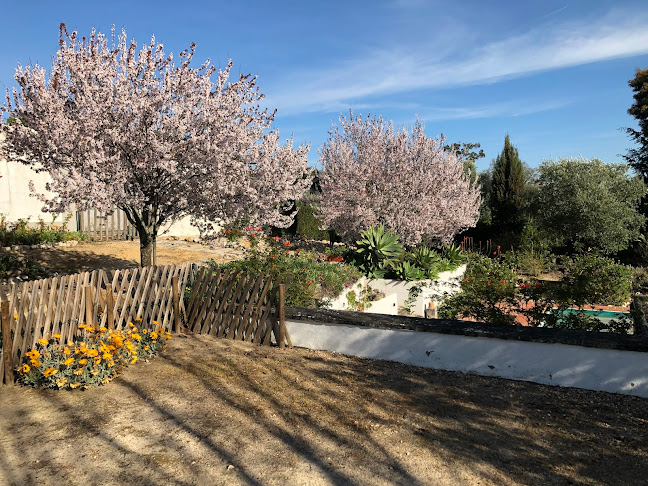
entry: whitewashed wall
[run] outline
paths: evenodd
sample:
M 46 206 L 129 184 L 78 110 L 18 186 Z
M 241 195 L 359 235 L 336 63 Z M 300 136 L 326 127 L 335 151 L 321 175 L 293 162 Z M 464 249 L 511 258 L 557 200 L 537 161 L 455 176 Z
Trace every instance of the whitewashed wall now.
M 565 386 L 632 395 L 648 398 L 648 353 L 597 348 L 560 344 L 551 344 L 492 338 L 474 337 L 427 332 L 370 328 L 359 326 L 287 320 L 287 326 L 293 345 L 313 349 L 332 351 L 350 355 L 393 361 L 416 366 L 528 381 L 550 385 Z

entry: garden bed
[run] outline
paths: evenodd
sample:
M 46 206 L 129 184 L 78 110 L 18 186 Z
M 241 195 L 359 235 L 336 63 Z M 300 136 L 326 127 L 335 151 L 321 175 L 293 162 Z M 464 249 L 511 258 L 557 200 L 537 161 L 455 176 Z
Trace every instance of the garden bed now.
M 0 394 L 1 483 L 10 485 L 35 484 L 352 484 L 640 484 L 648 466 L 648 400 L 604 393 L 561 388 L 417 368 L 398 364 L 301 349 L 283 351 L 201 336 L 173 339 L 162 356 L 130 368 L 109 385 L 84 391 L 58 392 L 5 386 Z

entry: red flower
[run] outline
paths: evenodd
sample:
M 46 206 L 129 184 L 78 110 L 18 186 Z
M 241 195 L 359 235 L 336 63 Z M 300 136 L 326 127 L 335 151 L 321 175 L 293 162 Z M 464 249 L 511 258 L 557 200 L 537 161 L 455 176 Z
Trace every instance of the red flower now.
M 495 251 L 494 250 L 493 255 L 496 255 L 498 253 Z
M 285 241 L 284 244 L 286 246 L 291 246 L 291 245 L 290 241 Z
M 276 259 L 276 255 L 274 254 L 270 254 L 270 258 L 274 259 L 275 257 Z
M 305 282 L 309 285 L 313 283 L 312 281 L 308 280 Z
M 247 231 L 251 231 L 253 228 L 252 226 L 248 226 L 245 228 Z
M 489 280 L 487 283 L 488 286 L 491 286 L 491 282 Z
M 279 236 L 276 236 L 272 238 L 277 242 L 281 239 L 280 238 Z
M 300 252 L 300 249 L 295 249 L 295 252 L 298 253 Z
M 497 250 L 500 250 L 500 245 L 498 245 L 497 248 Z
M 225 234 L 229 234 L 233 231 L 231 229 L 227 229 L 225 232 Z
M 506 282 L 506 280 L 502 280 L 504 281 L 500 281 L 501 285 L 504 285 Z
M 463 280 L 468 281 L 469 279 L 469 277 L 465 277 L 465 279 Z
M 256 231 L 261 232 L 262 231 L 262 227 L 260 227 L 256 229 L 258 230 Z
M 256 236 L 256 233 L 252 232 L 254 233 L 251 233 L 251 236 L 254 237 Z

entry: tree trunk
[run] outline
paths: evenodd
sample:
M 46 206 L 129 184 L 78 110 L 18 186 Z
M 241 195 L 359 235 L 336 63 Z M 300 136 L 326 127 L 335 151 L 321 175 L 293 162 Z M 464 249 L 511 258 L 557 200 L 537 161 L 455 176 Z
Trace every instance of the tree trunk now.
M 140 266 L 142 267 L 151 266 L 153 263 L 153 246 L 154 238 L 146 228 L 142 227 L 141 228 L 137 228 L 139 236 L 140 242 Z

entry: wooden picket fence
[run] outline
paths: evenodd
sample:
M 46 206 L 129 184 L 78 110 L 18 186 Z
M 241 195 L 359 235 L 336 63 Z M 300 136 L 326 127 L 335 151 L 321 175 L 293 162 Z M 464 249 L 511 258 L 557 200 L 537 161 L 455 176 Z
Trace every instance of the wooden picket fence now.
M 102 270 L 27 282 L 12 286 L 8 296 L 0 290 L 0 321 L 3 339 L 0 367 L 0 382 L 14 383 L 13 369 L 21 364 L 26 352 L 34 347 L 40 338 L 50 339 L 54 334 L 61 334 L 60 342 L 64 343 L 80 333 L 78 326 L 83 323 L 93 326 L 120 330 L 125 328 L 129 322 L 138 321 L 138 327 L 149 329 L 161 327 L 168 331 L 177 332 L 184 328 L 196 333 L 202 333 L 262 344 L 270 344 L 272 339 L 282 347 L 291 341 L 285 331 L 283 296 L 285 285 L 274 286 L 270 278 L 216 271 L 190 263 L 182 265 L 160 266 L 111 271 Z M 188 285 L 193 289 L 186 309 L 184 292 Z
M 135 228 L 127 219 L 125 214 L 122 210 L 115 208 L 114 213 L 107 215 L 94 209 L 77 212 L 77 230 L 94 240 L 101 241 L 132 240 L 137 237 L 137 232 Z
M 274 286 L 271 278 L 263 276 L 254 277 L 243 273 L 237 274 L 231 273 L 227 270 L 214 272 L 203 268 L 196 278 L 187 308 L 187 327 L 193 332 L 261 344 L 270 344 L 273 333 L 279 346 L 292 345 L 286 332 L 283 314 L 285 285 Z

